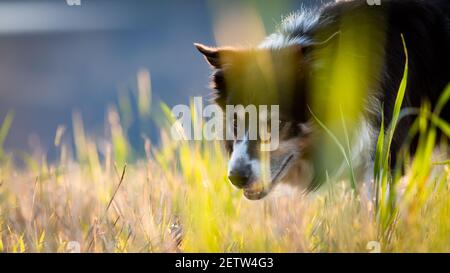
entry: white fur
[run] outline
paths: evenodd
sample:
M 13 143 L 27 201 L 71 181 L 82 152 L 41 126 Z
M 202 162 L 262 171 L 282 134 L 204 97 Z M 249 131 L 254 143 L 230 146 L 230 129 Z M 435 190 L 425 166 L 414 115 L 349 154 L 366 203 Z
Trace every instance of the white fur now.
M 241 164 L 250 165 L 251 167 L 251 173 L 253 177 L 257 177 L 259 178 L 261 170 L 260 169 L 260 164 L 259 160 L 249 158 L 248 149 L 249 142 L 248 135 L 246 135 L 243 140 L 239 141 L 235 141 L 232 154 L 230 159 L 228 163 L 228 175 L 230 175 L 231 170 L 238 168 Z
M 233 146 L 233 151 L 231 155 L 230 159 L 228 163 L 228 174 L 230 174 L 231 170 L 236 169 L 238 165 L 250 163 L 250 159 L 247 152 L 248 150 L 248 141 L 249 140 L 245 139 L 241 141 L 235 141 L 234 145 Z

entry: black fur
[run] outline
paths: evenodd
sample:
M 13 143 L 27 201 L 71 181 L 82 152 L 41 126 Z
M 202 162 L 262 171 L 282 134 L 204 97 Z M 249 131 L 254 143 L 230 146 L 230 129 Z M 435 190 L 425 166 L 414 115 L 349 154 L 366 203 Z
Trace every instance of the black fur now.
M 343 36 L 349 29 L 342 29 L 342 20 L 348 20 L 353 23 L 348 26 L 354 29 L 363 28 L 362 24 L 374 24 L 371 42 L 378 44 L 369 52 L 355 48 L 355 54 L 369 60 L 383 55 L 383 62 L 380 73 L 375 76 L 376 80 L 375 85 L 368 84 L 372 96 L 376 97 L 381 103 L 386 124 L 390 124 L 396 97 L 403 74 L 405 62 L 405 55 L 401 35 L 403 35 L 407 46 L 409 66 L 407 88 L 402 108 L 409 107 L 419 108 L 426 100 L 434 107 L 443 90 L 450 83 L 450 0 L 387 0 L 381 1 L 381 6 L 369 6 L 365 0 L 357 0 L 328 5 L 317 11 L 321 15 L 314 15 L 314 11 L 307 16 L 295 14 L 288 18 L 283 24 L 279 34 L 292 40 L 303 41 L 299 43 L 306 48 L 310 48 L 309 44 L 325 39 L 336 33 L 342 32 Z M 401 120 L 397 127 L 392 144 L 391 155 L 391 165 L 395 165 L 397 154 L 404 142 L 410 127 L 416 117 L 410 116 Z M 316 176 L 311 187 L 316 188 L 325 180 L 326 170 L 330 170 L 330 164 L 325 164 L 326 160 L 320 152 L 312 153 L 318 156 L 313 159 L 316 171 Z M 368 117 L 375 129 L 379 130 L 382 118 L 381 110 L 368 111 Z M 441 118 L 450 122 L 450 107 L 447 103 L 441 114 Z M 308 22 L 299 22 L 299 20 L 314 20 L 314 16 L 320 18 L 312 24 Z M 411 144 L 411 153 L 415 148 L 415 143 Z M 386 40 L 383 44 L 381 36 Z M 319 114 L 321 109 L 315 109 Z M 269 38 L 267 45 L 271 43 Z
M 402 107 L 419 108 L 426 100 L 433 108 L 442 92 L 450 81 L 450 0 L 381 0 L 381 6 L 369 6 L 366 0 L 355 0 L 327 5 L 319 9 L 295 13 L 284 20 L 278 32 L 271 35 L 262 45 L 262 50 L 269 50 L 273 59 L 278 61 L 280 52 L 287 48 L 301 48 L 294 61 L 299 69 L 289 88 L 277 88 L 282 91 L 275 102 L 273 97 L 265 96 L 266 92 L 256 94 L 243 94 L 252 90 L 231 90 L 224 74 L 229 73 L 229 67 L 224 65 L 232 52 L 231 49 L 224 50 L 222 55 L 216 51 L 203 47 L 199 48 L 216 70 L 213 79 L 214 87 L 218 92 L 216 103 L 222 106 L 229 104 L 263 103 L 266 98 L 270 104 L 280 104 L 281 115 L 289 116 L 288 120 L 302 122 L 311 119 L 309 107 L 319 116 L 324 109 L 320 109 L 320 105 L 330 105 L 329 101 L 314 107 L 311 98 L 312 82 L 317 82 L 313 72 L 314 63 L 323 59 L 323 50 L 339 51 L 339 40 L 362 36 L 369 25 L 372 30 L 368 39 L 371 46 L 369 50 L 363 46 L 358 46 L 358 40 L 352 53 L 359 58 L 370 67 L 375 67 L 370 79 L 363 83 L 367 92 L 367 98 L 376 98 L 377 103 L 360 101 L 365 115 L 375 129 L 379 131 L 383 114 L 385 125 L 390 124 L 395 102 L 403 74 L 406 57 L 401 37 L 403 34 L 409 57 L 407 88 Z M 326 175 L 336 169 L 336 161 L 342 162 L 342 159 L 330 158 L 321 151 L 325 140 L 317 139 L 306 153 L 314 164 L 315 176 L 311 189 L 317 188 L 326 180 Z M 411 116 L 401 120 L 396 129 L 391 150 L 391 164 L 396 165 L 396 155 L 404 143 L 410 127 L 415 118 Z M 275 61 L 275 78 L 282 79 L 289 75 L 293 72 Z M 313 96 L 327 100 L 330 92 L 343 92 L 323 89 L 314 92 L 324 92 Z M 447 104 L 441 113 L 441 118 L 450 122 L 450 106 Z M 258 72 L 252 70 L 250 78 L 258 83 Z M 242 61 L 232 69 L 242 69 L 247 63 Z M 243 100 L 249 97 L 258 98 L 258 101 Z M 250 72 L 246 71 L 232 72 L 238 75 Z M 411 151 L 415 151 L 413 142 Z M 323 83 L 328 79 L 321 79 Z

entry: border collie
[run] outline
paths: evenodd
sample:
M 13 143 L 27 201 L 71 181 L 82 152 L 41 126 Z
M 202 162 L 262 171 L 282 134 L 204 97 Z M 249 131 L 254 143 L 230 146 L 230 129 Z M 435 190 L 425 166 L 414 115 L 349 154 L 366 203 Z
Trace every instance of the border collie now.
M 281 181 L 307 190 L 316 190 L 331 176 L 341 174 L 343 159 L 333 145 L 327 128 L 338 128 L 347 122 L 347 137 L 355 170 L 360 180 L 372 165 L 378 136 L 382 123 L 386 129 L 393 118 L 394 105 L 407 63 L 408 71 L 406 90 L 402 107 L 419 108 L 425 102 L 433 108 L 439 97 L 450 81 L 450 0 L 383 0 L 379 6 L 369 6 L 366 0 L 354 0 L 329 4 L 315 10 L 302 10 L 285 18 L 277 32 L 269 36 L 256 48 L 210 47 L 199 44 L 194 44 L 213 68 L 212 87 L 216 93 L 215 102 L 223 109 L 228 105 L 279 105 L 279 147 L 274 151 L 262 153 L 258 148 L 261 144 L 259 140 L 239 139 L 225 142 L 230 154 L 228 177 L 232 184 L 243 190 L 246 197 L 252 200 L 262 199 Z M 407 116 L 399 121 L 392 143 L 390 165 L 396 165 L 397 155 L 408 137 L 408 132 L 415 118 Z M 447 104 L 441 113 L 441 118 L 450 122 L 450 108 Z M 414 151 L 414 141 L 410 141 L 408 150 Z M 338 84 L 342 81 L 348 85 L 348 91 Z M 337 139 L 343 136 L 342 131 L 336 130 Z M 352 117 L 341 118 L 340 113 L 344 113 Z M 358 94 L 348 94 L 358 88 Z M 321 125 L 320 120 L 327 120 Z M 332 75 L 339 75 L 338 79 Z

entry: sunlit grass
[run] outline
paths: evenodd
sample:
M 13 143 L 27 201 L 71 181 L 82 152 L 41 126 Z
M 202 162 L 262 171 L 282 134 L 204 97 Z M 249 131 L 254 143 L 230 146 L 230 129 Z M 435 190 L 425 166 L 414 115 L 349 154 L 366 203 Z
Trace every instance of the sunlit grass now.
M 213 252 L 332 252 L 349 251 L 366 252 L 369 241 L 380 241 L 382 251 L 417 251 L 448 252 L 450 244 L 449 232 L 450 224 L 450 172 L 447 164 L 433 165 L 431 160 L 433 139 L 433 125 L 424 117 L 423 143 L 411 164 L 407 175 L 391 182 L 395 187 L 381 187 L 380 195 L 389 195 L 388 189 L 396 192 L 396 200 L 387 201 L 382 197 L 379 202 L 380 210 L 377 214 L 375 201 L 367 198 L 369 189 L 363 187 L 354 192 L 347 181 L 337 182 L 310 196 L 276 194 L 263 201 L 249 202 L 226 181 L 227 160 L 219 143 L 203 142 L 175 142 L 163 130 L 161 145 L 157 148 L 146 142 L 147 158 L 127 167 L 110 156 L 101 162 L 96 154 L 95 142 L 87 136 L 78 135 L 77 153 L 84 154 L 78 160 L 61 155 L 61 162 L 50 164 L 33 160 L 36 167 L 15 168 L 6 155 L 2 159 L 0 174 L 0 250 L 7 252 L 67 252 L 69 242 L 79 242 L 82 251 L 97 252 L 158 252 L 162 251 Z M 385 215 L 389 209 L 389 221 L 385 222 L 380 216 Z M 117 130 L 118 124 L 111 124 L 111 130 Z M 113 143 L 128 143 L 123 139 Z M 121 151 L 118 146 L 112 151 Z
M 367 252 L 371 241 L 379 242 L 382 252 L 450 252 L 450 174 L 448 158 L 435 159 L 438 128 L 450 137 L 449 125 L 437 117 L 450 96 L 450 87 L 444 93 L 436 109 L 429 109 L 426 104 L 420 109 L 413 109 L 418 118 L 411 131 L 420 138 L 416 156 L 405 161 L 406 175 L 389 171 L 388 157 L 392 131 L 383 129 L 396 127 L 385 123 L 378 141 L 374 174 L 375 180 L 372 185 L 362 184 L 351 176 L 351 181 L 330 181 L 320 191 L 306 195 L 290 189 L 277 191 L 262 201 L 249 201 L 226 180 L 227 157 L 220 143 L 207 141 L 173 141 L 166 126 L 161 128 L 161 144 L 155 145 L 146 138 L 142 148 L 146 157 L 131 161 L 133 152 L 123 124 L 128 122 L 129 103 L 125 97 L 119 99 L 118 112 L 113 106 L 108 110 L 107 117 L 109 131 L 106 140 L 100 141 L 85 131 L 80 113 L 73 116 L 73 137 L 75 145 L 73 156 L 71 146 L 60 139 L 65 132 L 63 127 L 57 128 L 54 142 L 60 153 L 56 162 L 47 162 L 44 156 L 22 156 L 26 166 L 18 167 L 13 162 L 13 154 L 7 152 L 3 144 L 13 120 L 13 114 L 7 115 L 0 125 L 0 252 L 65 252 L 74 250 L 78 244 L 83 252 Z M 142 70 L 138 76 L 138 107 L 140 117 L 152 114 L 150 75 Z M 362 96 L 357 84 L 348 86 L 348 73 L 361 72 L 361 68 L 351 62 L 333 78 L 336 86 Z M 325 114 L 336 119 L 336 125 L 352 126 L 341 120 L 341 111 L 356 112 L 360 110 L 349 107 L 330 109 L 336 112 Z M 352 170 L 352 164 L 347 137 L 340 147 Z M 402 97 L 398 96 L 394 116 L 399 119 L 407 113 L 400 111 Z M 336 102 L 351 103 L 343 97 L 332 97 Z M 169 107 L 163 105 L 163 111 L 171 120 Z M 443 140 L 442 150 L 448 148 Z M 407 82 L 402 81 L 401 92 Z

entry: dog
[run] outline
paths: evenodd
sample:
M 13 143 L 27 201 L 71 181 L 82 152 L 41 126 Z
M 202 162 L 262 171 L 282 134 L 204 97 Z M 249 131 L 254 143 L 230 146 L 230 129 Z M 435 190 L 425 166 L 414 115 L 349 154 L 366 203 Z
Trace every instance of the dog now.
M 228 105 L 279 105 L 279 148 L 270 152 L 260 152 L 261 141 L 245 138 L 226 141 L 225 145 L 229 152 L 228 177 L 232 184 L 243 190 L 245 197 L 251 200 L 263 199 L 278 183 L 286 183 L 308 191 L 317 190 L 331 176 L 343 175 L 343 157 L 331 139 L 330 128 L 337 128 L 347 122 L 347 131 L 334 130 L 336 138 L 348 142 L 357 179 L 361 179 L 371 172 L 378 136 L 383 124 L 385 130 L 392 121 L 396 98 L 407 66 L 407 82 L 402 108 L 419 108 L 424 102 L 435 108 L 439 97 L 450 81 L 450 0 L 383 0 L 380 5 L 369 6 L 365 0 L 354 0 L 329 4 L 313 10 L 302 10 L 290 15 L 283 20 L 277 32 L 270 35 L 255 48 L 211 47 L 200 44 L 194 44 L 213 68 L 212 87 L 215 91 L 215 102 L 223 109 Z M 399 151 L 408 143 L 410 153 L 414 153 L 414 141 L 408 141 L 408 132 L 415 118 L 410 115 L 399 120 L 392 142 L 390 165 L 395 166 Z M 346 89 L 337 90 L 336 79 L 332 78 L 335 71 L 345 83 L 345 65 L 351 62 L 356 63 L 348 80 L 358 83 L 360 94 L 351 98 L 352 104 L 346 105 Z M 441 110 L 441 118 L 450 122 L 450 109 L 448 105 Z M 343 112 L 352 117 L 339 119 Z M 328 117 L 328 122 L 320 123 Z

